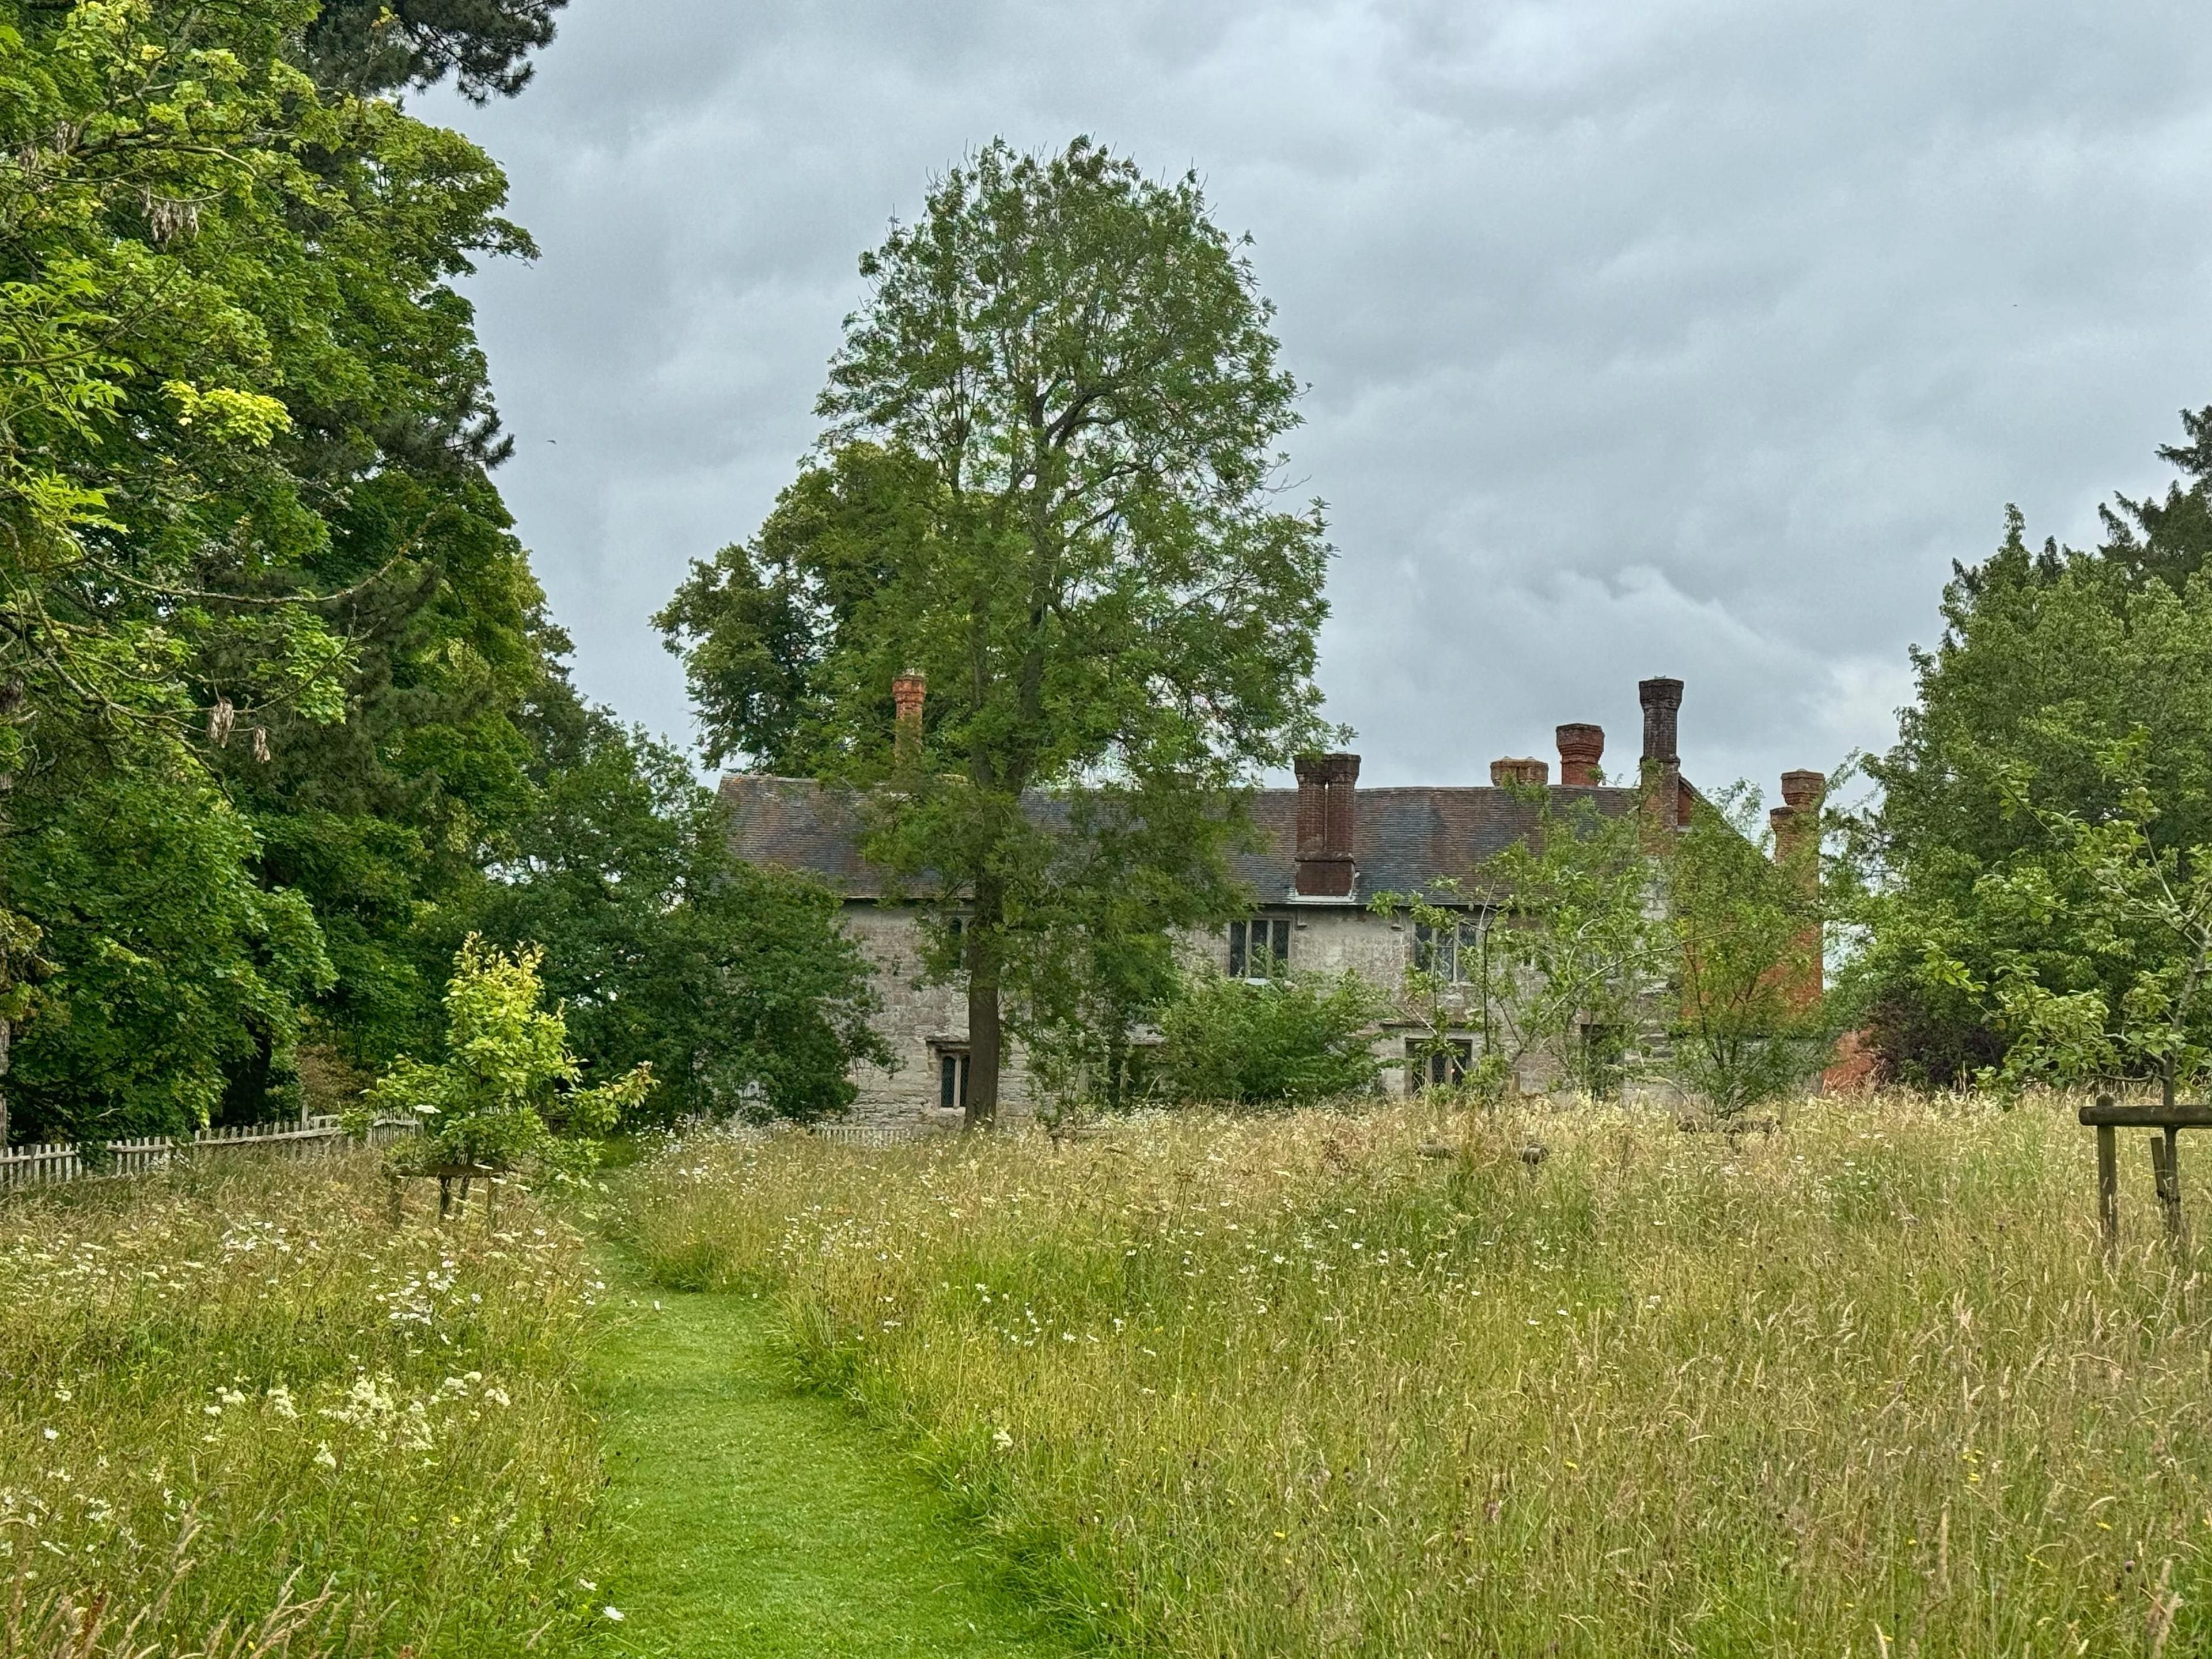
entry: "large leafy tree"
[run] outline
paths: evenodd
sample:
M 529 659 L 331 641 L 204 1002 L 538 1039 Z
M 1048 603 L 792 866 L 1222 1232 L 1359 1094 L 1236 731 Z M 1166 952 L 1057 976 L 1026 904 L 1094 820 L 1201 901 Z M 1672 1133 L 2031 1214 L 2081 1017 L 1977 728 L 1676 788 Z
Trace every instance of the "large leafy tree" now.
M 2107 513 L 2107 543 L 2094 551 L 2028 544 L 2019 514 L 2010 514 L 2004 543 L 1988 562 L 1956 571 L 1944 594 L 1945 631 L 1936 650 L 1915 654 L 1918 696 L 1901 716 L 1899 744 L 1868 766 L 1883 792 L 1879 807 L 1857 825 L 1867 888 L 1860 915 L 1867 946 L 1851 969 L 1851 988 L 1889 1065 L 1906 1079 L 1950 1084 L 2002 1064 L 2021 1027 L 2004 1018 L 1990 988 L 2050 969 L 2045 988 L 2059 995 L 2087 988 L 2089 913 L 2062 905 L 2045 916 L 2011 901 L 2034 884 L 2029 871 L 2043 864 L 2053 890 L 2079 887 L 2080 837 L 2124 816 L 2132 798 L 2147 858 L 2162 858 L 2212 842 L 2212 584 L 2200 567 L 2212 540 L 2203 464 L 2208 415 L 2187 416 L 2189 444 L 2163 452 L 2189 475 L 2161 500 L 2121 501 Z M 2140 741 L 2124 791 L 2113 769 L 2116 745 Z
M 1279 366 L 1270 314 L 1240 246 L 1215 226 L 1194 178 L 1160 183 L 1085 139 L 1053 155 L 1027 155 L 997 141 L 936 183 L 920 216 L 861 261 L 871 289 L 830 368 L 823 453 L 757 542 L 697 571 L 664 620 L 702 689 L 710 746 L 875 788 L 870 855 L 961 921 L 957 964 L 967 978 L 973 1120 L 995 1113 L 1008 994 L 1016 1023 L 1053 1005 L 1019 992 L 1095 949 L 1080 931 L 1111 911 L 1072 900 L 1072 882 L 1121 881 L 1158 896 L 1158 928 L 1224 912 L 1235 901 L 1222 857 L 1235 832 L 1234 789 L 1316 735 L 1311 671 L 1328 551 L 1319 509 L 1285 511 L 1277 491 L 1278 443 L 1296 422 L 1294 381 Z M 931 688 L 925 727 L 894 742 L 891 682 L 914 670 Z M 1099 825 L 1127 859 L 1069 854 L 1070 845 Z
M 80 861 L 131 854 L 63 805 L 123 780 L 131 810 L 153 823 L 185 804 L 222 818 L 234 810 L 198 781 L 210 755 L 248 815 L 244 832 L 210 835 L 281 886 L 298 884 L 333 919 L 356 901 L 408 917 L 422 902 L 398 871 L 466 865 L 501 800 L 519 801 L 526 750 L 512 719 L 543 675 L 547 636 L 535 587 L 483 470 L 500 453 L 467 307 L 449 287 L 482 254 L 528 252 L 526 238 L 498 216 L 505 181 L 481 151 L 379 100 L 315 85 L 297 66 L 316 7 L 293 0 L 191 9 L 122 1 L 69 7 L 0 6 L 0 769 L 13 779 L 9 977 L 45 976 L 48 1006 L 69 1006 L 71 968 L 142 949 L 26 864 L 58 867 L 74 834 Z M 239 998 L 232 1006 L 259 1050 L 246 1073 L 265 1074 L 286 1027 Z M 366 980 L 355 952 L 338 959 L 340 1009 Z M 83 868 L 90 890 L 126 890 L 134 872 Z M 342 857 L 347 833 L 377 860 Z
M 573 707 L 544 734 L 544 758 L 533 769 L 534 805 L 513 833 L 511 854 L 491 872 L 474 924 L 493 940 L 544 947 L 546 988 L 564 1005 L 569 1037 L 594 1076 L 611 1076 L 648 1063 L 659 1085 L 642 1104 L 661 1121 L 693 1115 L 811 1119 L 842 1112 L 854 1097 L 848 1074 L 855 1059 L 890 1060 L 867 1020 L 875 1006 L 865 961 L 840 924 L 840 901 L 817 883 L 744 864 L 731 854 L 726 809 L 696 781 L 681 755 L 595 710 Z

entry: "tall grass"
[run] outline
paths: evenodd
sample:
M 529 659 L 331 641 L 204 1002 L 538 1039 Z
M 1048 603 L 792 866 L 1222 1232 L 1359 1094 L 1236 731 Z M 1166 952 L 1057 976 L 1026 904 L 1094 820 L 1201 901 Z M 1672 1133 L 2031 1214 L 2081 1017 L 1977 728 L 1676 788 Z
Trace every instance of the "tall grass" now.
M 2144 1231 L 2108 1267 L 2096 1247 L 2092 1141 L 2058 1108 L 1877 1105 L 1805 1104 L 1771 1138 L 1686 1134 L 1661 1118 L 1599 1110 L 1481 1126 L 1460 1158 L 1422 1157 L 1434 1121 L 1406 1114 L 1141 1121 L 1089 1143 L 1012 1138 L 864 1152 L 795 1138 L 678 1146 L 637 1176 L 628 1225 L 665 1283 L 757 1288 L 780 1296 L 803 1371 L 896 1426 L 970 1504 L 1031 1587 L 1095 1634 L 1173 1655 L 2172 1654 L 2212 1650 L 2211 1322 L 2198 1252 L 2177 1267 Z
M 589 1617 L 581 1539 L 599 1475 L 594 1442 L 568 1376 L 590 1314 L 591 1282 L 577 1237 L 516 1195 L 501 1196 L 495 1231 L 482 1209 L 446 1227 L 416 1212 L 395 1228 L 367 1156 L 311 1162 L 243 1161 L 234 1153 L 214 1170 L 72 1187 L 0 1204 L 0 1656 L 99 1655 L 490 1656 L 556 1644 Z

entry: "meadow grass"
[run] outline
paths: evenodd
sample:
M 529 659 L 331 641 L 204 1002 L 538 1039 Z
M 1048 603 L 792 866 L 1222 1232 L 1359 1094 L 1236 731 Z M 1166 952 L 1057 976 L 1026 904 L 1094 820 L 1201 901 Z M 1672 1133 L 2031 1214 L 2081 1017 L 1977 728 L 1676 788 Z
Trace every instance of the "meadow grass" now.
M 570 1377 L 592 1319 L 592 1280 L 578 1236 L 516 1193 L 441 1226 L 416 1197 L 412 1216 L 394 1226 L 370 1154 L 270 1162 L 232 1152 L 192 1172 L 77 1185 L 0 1202 L 0 1656 L 72 1655 L 489 1656 L 562 1647 L 591 1620 L 587 1522 L 599 1475 L 593 1429 Z
M 610 1486 L 602 1510 L 610 1565 L 599 1585 L 624 1620 L 601 1624 L 594 1659 L 1034 1659 L 1064 1653 L 1006 1586 L 993 1582 L 992 1560 L 932 1485 L 830 1399 L 795 1390 L 778 1351 L 770 1310 L 748 1297 L 655 1291 L 637 1282 L 626 1255 L 605 1255 L 617 1317 L 593 1354 Z
M 2061 1103 L 1803 1103 L 1772 1136 L 1690 1135 L 1661 1115 L 1595 1109 L 1474 1123 L 1456 1158 L 1423 1156 L 1442 1125 L 1415 1110 L 1133 1121 L 1092 1141 L 1004 1136 L 866 1152 L 792 1136 L 681 1143 L 632 1175 L 626 1231 L 662 1283 L 772 1293 L 802 1371 L 900 1431 L 980 1522 L 1035 1596 L 1093 1637 L 1169 1655 L 2172 1654 L 2212 1650 L 2211 1311 L 2196 1248 L 2174 1261 L 2154 1235 L 2139 1147 L 2126 1146 L 2131 1231 L 2109 1264 L 2095 1236 L 2093 1142 Z

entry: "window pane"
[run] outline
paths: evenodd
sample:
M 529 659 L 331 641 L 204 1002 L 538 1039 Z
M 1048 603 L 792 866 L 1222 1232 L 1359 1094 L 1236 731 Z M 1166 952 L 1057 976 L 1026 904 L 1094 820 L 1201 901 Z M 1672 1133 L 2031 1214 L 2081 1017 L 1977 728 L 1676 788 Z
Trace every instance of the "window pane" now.
M 1233 978 L 1245 977 L 1247 969 L 1247 924 L 1242 921 L 1231 922 L 1229 932 L 1229 975 Z
M 1273 940 L 1271 954 L 1273 957 L 1270 972 L 1279 973 L 1287 968 L 1290 952 L 1291 925 L 1287 919 L 1278 919 L 1272 923 Z

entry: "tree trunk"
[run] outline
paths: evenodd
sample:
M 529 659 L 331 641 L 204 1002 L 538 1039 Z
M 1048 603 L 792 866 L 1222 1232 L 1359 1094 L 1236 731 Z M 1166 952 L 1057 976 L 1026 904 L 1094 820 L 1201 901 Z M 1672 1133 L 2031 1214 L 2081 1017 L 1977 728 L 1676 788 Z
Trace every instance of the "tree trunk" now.
M 966 932 L 969 1051 L 964 1121 L 967 1129 L 988 1128 L 996 1121 L 1002 1048 L 999 946 L 1003 921 L 1003 896 L 995 882 L 986 879 L 976 884 L 975 914 Z

